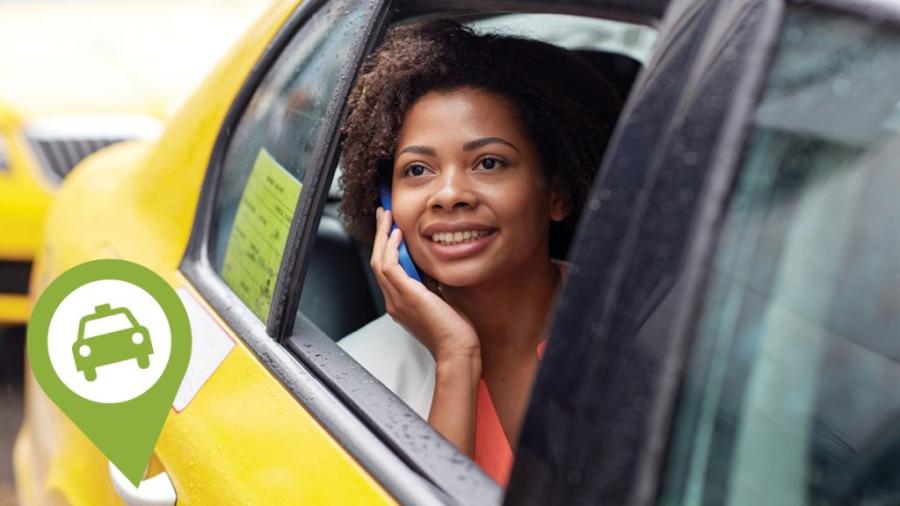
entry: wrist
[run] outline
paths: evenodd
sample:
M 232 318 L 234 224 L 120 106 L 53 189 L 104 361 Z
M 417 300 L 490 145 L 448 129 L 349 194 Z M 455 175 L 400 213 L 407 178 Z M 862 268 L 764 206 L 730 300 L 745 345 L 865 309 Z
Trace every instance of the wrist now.
M 466 352 L 458 351 L 451 354 L 440 355 L 435 357 L 435 373 L 436 381 L 440 383 L 445 380 L 450 381 L 454 381 L 457 379 L 463 379 L 475 382 L 481 379 L 482 367 L 480 352 Z
M 480 362 L 481 354 L 480 343 L 477 334 L 471 329 L 466 329 L 454 328 L 453 330 L 437 336 L 433 341 L 436 345 L 432 350 L 432 354 L 436 361 L 451 361 L 466 362 L 477 360 Z
M 481 356 L 480 345 L 476 344 L 464 346 L 458 346 L 441 348 L 434 350 L 433 357 L 436 363 L 451 363 L 458 366 L 465 367 L 477 364 L 480 368 Z

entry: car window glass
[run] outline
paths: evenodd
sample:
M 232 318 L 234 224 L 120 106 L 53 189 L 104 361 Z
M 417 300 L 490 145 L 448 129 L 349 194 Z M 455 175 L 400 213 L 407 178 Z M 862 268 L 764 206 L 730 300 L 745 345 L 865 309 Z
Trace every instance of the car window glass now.
M 468 23 L 477 33 L 502 33 L 543 40 L 568 49 L 602 51 L 626 55 L 644 64 L 648 62 L 652 48 L 656 38 L 656 29 L 646 26 L 616 21 L 567 15 L 508 14 L 488 17 Z
M 209 246 L 212 264 L 221 277 L 261 320 L 266 320 L 291 221 L 302 187 L 302 180 L 310 164 L 327 106 L 332 101 L 336 83 L 352 52 L 352 34 L 359 30 L 365 18 L 366 9 L 349 9 L 353 1 L 331 1 L 306 21 L 269 70 L 254 93 L 236 126 L 225 155 L 214 203 L 214 214 Z
M 383 333 L 396 331 L 387 317 L 372 322 L 385 314 L 383 297 L 369 267 L 370 245 L 360 243 L 351 238 L 345 230 L 338 212 L 342 196 L 338 182 L 340 172 L 338 168 L 328 195 L 311 254 L 310 262 L 303 285 L 294 332 L 311 322 L 334 341 L 338 341 L 371 322 Z M 600 66 L 603 72 L 626 93 L 640 68 L 639 58 L 646 58 L 656 33 L 651 29 L 629 24 L 582 17 L 542 14 L 505 14 L 480 18 L 476 21 L 466 23 L 477 31 L 519 35 L 541 40 L 576 51 L 591 63 Z M 407 401 L 412 398 L 422 399 L 425 405 L 430 401 L 430 390 L 426 392 L 417 386 L 401 398 Z M 424 347 L 398 341 L 397 345 L 405 348 L 397 353 L 428 353 Z M 616 78 L 614 69 L 606 67 L 611 61 L 620 66 L 621 73 Z M 369 370 L 375 377 L 383 378 L 381 372 Z M 630 37 L 622 34 L 630 30 L 635 30 Z M 625 51 L 623 40 L 631 44 Z M 420 407 L 411 404 L 414 410 Z
M 900 237 L 895 232 L 900 203 L 895 194 L 900 184 L 900 88 L 892 84 L 900 81 L 900 32 L 813 7 L 788 7 L 772 67 L 755 114 L 741 169 L 712 262 L 676 417 L 660 504 L 896 504 L 900 491 L 900 348 L 898 339 L 900 291 Z

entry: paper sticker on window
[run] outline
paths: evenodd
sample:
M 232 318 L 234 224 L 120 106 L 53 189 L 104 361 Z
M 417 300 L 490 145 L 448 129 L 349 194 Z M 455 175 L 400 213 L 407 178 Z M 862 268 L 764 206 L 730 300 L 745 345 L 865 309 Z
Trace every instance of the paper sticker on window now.
M 267 319 L 276 280 L 292 218 L 302 187 L 300 183 L 263 148 L 255 162 L 239 204 L 223 262 L 222 278 L 262 321 Z

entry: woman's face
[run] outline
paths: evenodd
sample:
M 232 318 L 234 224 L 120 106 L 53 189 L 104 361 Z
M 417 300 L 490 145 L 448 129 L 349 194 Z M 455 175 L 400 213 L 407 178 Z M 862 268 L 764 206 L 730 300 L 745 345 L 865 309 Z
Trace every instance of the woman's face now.
M 394 157 L 392 193 L 394 217 L 419 268 L 444 285 L 459 287 L 469 286 L 513 276 L 548 260 L 549 227 L 551 220 L 561 221 L 566 215 L 565 205 L 546 184 L 537 148 L 524 133 L 513 105 L 504 96 L 474 88 L 463 88 L 451 91 L 428 93 L 413 104 L 404 116 Z

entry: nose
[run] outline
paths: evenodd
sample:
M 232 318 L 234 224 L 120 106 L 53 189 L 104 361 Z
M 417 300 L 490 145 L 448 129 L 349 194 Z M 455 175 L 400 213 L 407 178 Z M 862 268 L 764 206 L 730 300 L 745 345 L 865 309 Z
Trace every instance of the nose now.
M 471 182 L 464 169 L 454 168 L 450 168 L 442 171 L 436 182 L 436 187 L 429 199 L 428 205 L 431 209 L 450 211 L 459 208 L 469 208 L 477 205 L 477 195 L 471 186 Z

